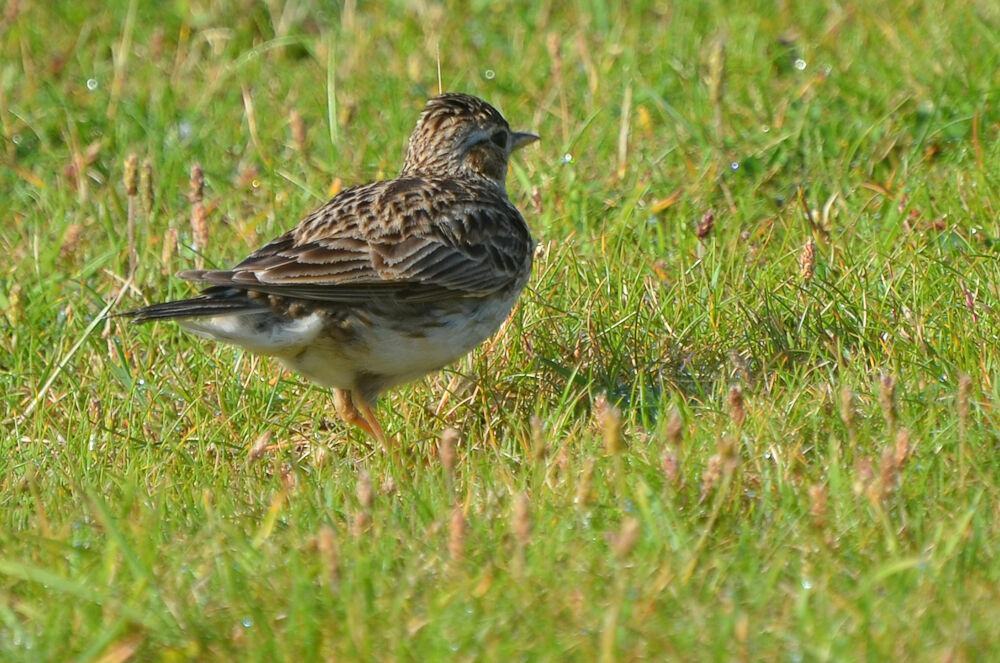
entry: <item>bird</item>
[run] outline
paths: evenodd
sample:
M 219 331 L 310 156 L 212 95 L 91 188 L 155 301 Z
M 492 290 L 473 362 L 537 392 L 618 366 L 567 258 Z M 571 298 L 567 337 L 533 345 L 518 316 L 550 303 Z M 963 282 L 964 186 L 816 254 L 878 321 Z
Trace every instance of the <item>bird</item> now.
M 391 448 L 375 412 L 379 396 L 389 388 L 416 380 L 453 363 L 493 335 L 508 317 L 531 275 L 535 243 L 526 221 L 507 195 L 506 180 L 511 153 L 540 139 L 535 133 L 512 131 L 503 116 L 486 101 L 468 94 L 451 92 L 429 98 L 409 138 L 401 171 L 397 177 L 346 188 L 300 220 L 295 227 L 264 245 L 230 269 L 197 269 L 178 272 L 177 277 L 202 284 L 202 292 L 191 298 L 154 304 L 123 313 L 135 323 L 174 319 L 188 332 L 275 358 L 286 368 L 332 390 L 339 417 Z

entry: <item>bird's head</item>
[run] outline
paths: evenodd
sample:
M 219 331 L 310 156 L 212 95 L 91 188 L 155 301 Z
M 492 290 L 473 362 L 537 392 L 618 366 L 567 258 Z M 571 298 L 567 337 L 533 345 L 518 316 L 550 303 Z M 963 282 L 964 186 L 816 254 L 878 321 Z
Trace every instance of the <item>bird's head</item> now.
M 537 135 L 526 132 L 513 132 L 501 114 L 485 101 L 470 95 L 458 93 L 449 93 L 430 98 L 409 140 L 402 176 L 415 175 L 453 177 L 473 177 L 489 179 L 504 190 L 509 158 L 513 151 L 539 139 Z

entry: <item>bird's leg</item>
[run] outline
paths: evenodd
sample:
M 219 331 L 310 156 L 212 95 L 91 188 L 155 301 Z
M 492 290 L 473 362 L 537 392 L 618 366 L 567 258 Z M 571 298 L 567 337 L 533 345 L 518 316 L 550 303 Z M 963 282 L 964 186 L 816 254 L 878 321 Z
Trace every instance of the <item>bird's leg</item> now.
M 341 389 L 333 389 L 335 404 L 338 413 L 344 421 L 359 428 L 372 437 L 377 439 L 387 451 L 389 447 L 384 431 L 376 419 L 371 405 L 350 391 Z

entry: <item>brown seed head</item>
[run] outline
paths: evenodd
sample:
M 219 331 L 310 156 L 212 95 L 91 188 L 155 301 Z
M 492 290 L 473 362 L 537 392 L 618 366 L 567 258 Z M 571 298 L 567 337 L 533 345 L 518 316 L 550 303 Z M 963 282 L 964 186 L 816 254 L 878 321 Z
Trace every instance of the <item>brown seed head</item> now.
M 463 556 L 467 524 L 461 507 L 456 505 L 452 511 L 449 528 L 448 550 L 450 557 L 454 560 L 460 560 Z
M 83 227 L 79 224 L 71 224 L 67 230 L 60 248 L 59 255 L 62 260 L 71 260 L 74 256 L 79 245 L 83 232 Z
M 699 240 L 704 240 L 710 235 L 714 227 L 714 210 L 707 210 L 703 215 L 700 220 L 696 231 L 696 235 Z
M 802 249 L 800 257 L 800 280 L 807 281 L 812 279 L 815 270 L 816 258 L 816 243 L 811 239 L 805 243 Z
M 326 582 L 331 585 L 337 582 L 339 575 L 339 555 L 335 532 L 330 526 L 324 525 L 319 531 L 317 535 L 317 545 L 322 565 L 324 569 Z
M 527 546 L 530 542 L 533 526 L 530 511 L 530 503 L 526 494 L 521 493 L 516 496 L 514 502 L 512 520 L 512 530 L 518 544 L 522 546 Z
M 671 409 L 671 411 L 666 428 L 666 436 L 668 444 L 678 448 L 682 440 L 683 428 L 683 422 L 679 411 L 676 406 Z
M 972 387 L 972 381 L 969 375 L 963 373 L 959 378 L 958 384 L 957 405 L 957 409 L 959 420 L 960 431 L 963 435 L 968 428 Z
M 879 474 L 880 499 L 884 500 L 895 490 L 899 476 L 899 466 L 896 461 L 896 451 L 894 445 L 886 445 L 883 451 L 880 463 Z
M 622 426 L 620 410 L 609 402 L 606 395 L 602 393 L 595 400 L 594 407 L 597 423 L 602 433 L 604 441 L 606 454 L 611 456 L 616 455 L 623 450 Z
M 825 524 L 828 498 L 828 492 L 826 486 L 822 484 L 815 484 L 809 487 L 810 513 L 817 527 L 821 527 Z
M 746 418 L 745 402 L 742 390 L 737 384 L 730 389 L 728 397 L 730 415 L 737 427 L 742 427 Z
M 591 497 L 593 476 L 595 468 L 595 464 L 593 458 L 588 458 L 584 465 L 579 478 L 575 495 L 574 502 L 579 505 L 584 505 L 590 502 Z
M 897 434 L 895 444 L 895 463 L 897 467 L 902 468 L 909 459 L 912 453 L 912 447 L 910 441 L 910 433 L 906 428 L 901 428 Z
M 171 259 L 178 242 L 178 234 L 176 228 L 172 227 L 165 230 L 161 255 L 161 261 L 164 271 L 169 271 Z
M 895 395 L 895 383 L 890 374 L 884 374 L 880 381 L 880 386 L 879 401 L 886 424 L 890 432 L 895 430 L 897 419 Z
M 845 427 L 853 438 L 854 424 L 854 420 L 853 391 L 850 386 L 845 384 L 841 387 L 840 394 L 840 415 Z
M 133 197 L 137 195 L 138 191 L 138 157 L 134 154 L 130 154 L 126 159 L 124 165 L 124 182 L 126 193 L 129 197 Z
M 446 474 L 449 479 L 454 477 L 457 457 L 456 448 L 460 438 L 460 432 L 454 428 L 448 428 L 442 434 L 438 450 L 439 460 Z
M 543 423 L 540 417 L 533 415 L 530 420 L 532 445 L 531 452 L 532 460 L 536 465 L 543 462 L 546 456 L 547 451 L 544 433 Z
M 865 456 L 857 459 L 855 466 L 855 479 L 852 486 L 853 490 L 856 495 L 861 495 L 867 493 L 870 487 L 874 482 L 874 473 L 870 457 Z
M 678 454 L 676 448 L 669 444 L 665 449 L 662 455 L 661 462 L 662 469 L 669 484 L 676 485 L 680 477 L 680 463 Z
M 197 201 L 192 210 L 191 222 L 195 249 L 202 252 L 207 248 L 209 234 L 207 220 L 207 212 L 203 203 Z
M 140 172 L 140 188 L 142 207 L 146 214 L 150 214 L 153 210 L 155 200 L 152 181 L 153 179 L 152 165 L 150 159 L 145 159 L 142 164 Z
M 723 459 L 718 453 L 709 458 L 708 462 L 702 476 L 702 482 L 701 495 L 702 499 L 712 492 L 722 478 L 723 472 Z
M 370 512 L 374 502 L 374 492 L 372 482 L 368 473 L 363 471 L 358 478 L 357 487 L 357 495 L 359 504 L 363 510 Z
M 203 201 L 204 185 L 204 174 L 202 168 L 197 164 L 191 167 L 190 176 L 190 189 L 189 200 L 193 203 L 197 203 Z

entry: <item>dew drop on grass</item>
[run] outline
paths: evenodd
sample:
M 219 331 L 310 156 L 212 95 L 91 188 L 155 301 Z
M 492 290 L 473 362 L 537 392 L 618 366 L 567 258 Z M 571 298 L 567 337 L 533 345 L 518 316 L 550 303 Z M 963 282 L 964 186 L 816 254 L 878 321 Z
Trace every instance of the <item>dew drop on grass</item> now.
M 565 153 L 562 158 L 562 162 L 563 164 L 567 164 L 572 163 L 573 159 L 573 155 L 570 153 Z
M 735 171 L 739 169 L 740 165 L 739 162 L 734 161 L 730 164 L 731 169 Z
M 801 583 L 803 588 L 803 589 L 808 590 L 807 591 L 812 589 L 813 585 L 812 581 L 811 580 L 807 578 L 803 578 Z
M 242 624 L 245 628 L 249 628 L 253 626 L 253 621 L 252 617 L 248 616 L 244 616 L 242 620 Z
M 796 69 L 801 71 L 806 69 L 807 65 L 806 60 L 799 58 L 795 60 L 794 65 Z
M 761 132 L 764 133 L 769 133 L 770 131 L 770 127 L 766 125 L 763 125 L 761 128 Z
M 97 79 L 93 78 L 89 78 L 86 82 L 86 86 L 88 90 L 93 91 L 97 90 L 99 85 Z
M 484 77 L 488 80 L 492 80 L 494 79 L 496 74 L 495 74 L 494 70 L 490 69 L 486 69 L 484 73 Z

